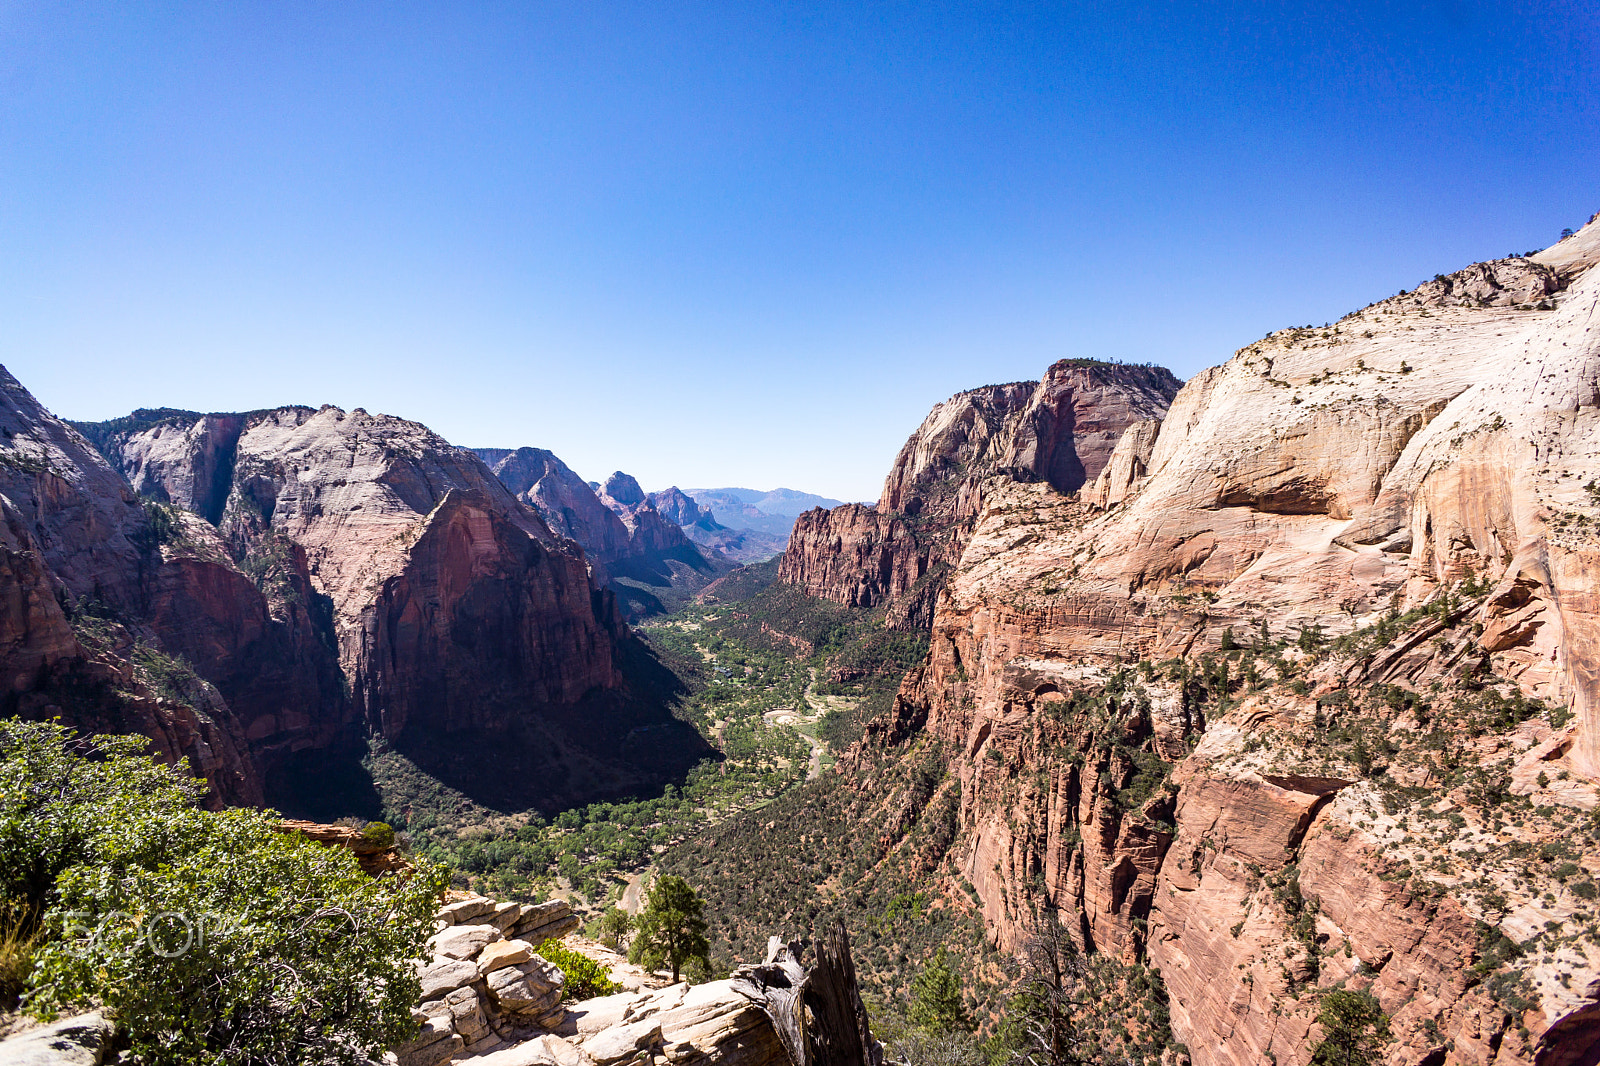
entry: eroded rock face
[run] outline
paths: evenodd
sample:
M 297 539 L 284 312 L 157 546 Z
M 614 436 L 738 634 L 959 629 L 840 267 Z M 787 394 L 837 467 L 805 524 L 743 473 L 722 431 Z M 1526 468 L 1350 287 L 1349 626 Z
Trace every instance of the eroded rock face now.
M 580 546 L 589 563 L 594 584 L 619 592 L 627 616 L 634 620 L 660 607 L 631 594 L 617 579 L 660 588 L 696 590 L 733 566 L 708 545 L 703 552 L 680 526 L 704 519 L 694 501 L 675 488 L 646 496 L 632 477 L 617 471 L 600 490 L 585 482 L 552 453 L 536 448 L 515 449 L 474 449 L 510 491 L 540 514 L 555 532 Z M 671 513 L 657 510 L 658 502 Z
M 1014 634 L 1014 654 L 1158 658 L 1213 644 L 1227 627 L 1292 632 L 1307 624 L 1345 631 L 1395 603 L 1403 610 L 1471 572 L 1499 587 L 1479 620 L 1490 632 L 1496 667 L 1523 679 L 1529 692 L 1574 705 L 1589 721 L 1578 756 L 1596 766 L 1595 600 L 1591 580 L 1596 546 L 1585 525 L 1598 501 L 1584 488 L 1600 470 L 1600 341 L 1591 327 L 1600 293 L 1600 273 L 1576 272 L 1551 311 L 1494 306 L 1399 312 L 1382 303 L 1324 330 L 1276 333 L 1186 384 L 1158 429 L 1137 423 L 1103 492 L 1084 493 L 1076 504 L 1035 485 L 993 494 L 975 526 L 943 616 L 956 631 Z M 1591 224 L 1572 242 L 1600 243 L 1600 227 Z M 1102 516 L 1074 509 L 1083 504 L 1116 505 Z
M 58 719 L 80 731 L 138 732 L 150 737 L 156 754 L 168 761 L 183 761 L 211 782 L 211 802 L 259 802 L 262 796 L 259 771 L 244 742 L 242 726 L 223 694 L 174 657 L 235 639 L 225 631 L 238 625 L 246 636 L 267 611 L 262 595 L 240 572 L 205 522 L 146 507 L 80 433 L 44 409 L 12 376 L 0 369 L 0 522 L 0 633 L 4 638 L 4 713 Z
M 512 493 L 539 512 L 554 531 L 578 543 L 595 571 L 596 583 L 602 585 L 608 580 L 612 570 L 632 553 L 629 531 L 617 514 L 604 504 L 594 490 L 554 454 L 543 449 L 520 448 L 513 451 L 501 449 L 475 449 L 499 479 Z
M 1554 733 L 1560 710 L 1488 740 L 1452 721 L 1391 721 L 1400 750 L 1408 731 L 1428 732 L 1483 759 L 1483 788 L 1538 795 L 1546 811 L 1592 807 L 1600 741 L 1595 575 L 1600 566 L 1600 355 L 1600 225 L 1591 225 L 1540 256 L 1471 268 L 1322 328 L 1277 332 L 1185 384 L 1163 416 L 1132 417 L 1071 494 L 1051 482 L 1042 433 L 1000 448 L 976 404 L 970 423 L 940 411 L 928 435 L 959 455 L 988 451 L 1029 460 L 1037 479 L 995 474 L 968 504 L 956 491 L 950 513 L 972 515 L 933 613 L 928 663 L 907 678 L 893 714 L 869 729 L 869 743 L 892 745 L 928 732 L 942 741 L 961 784 L 960 866 L 999 941 L 1013 944 L 1038 902 L 1061 908 L 1081 945 L 1157 964 L 1171 992 L 1174 1031 L 1198 1064 L 1307 1063 L 1313 1042 L 1314 992 L 1340 981 L 1371 990 L 1395 1019 L 1398 1063 L 1578 1062 L 1599 1046 L 1600 950 L 1577 932 L 1589 911 L 1560 885 L 1498 870 L 1510 847 L 1568 847 L 1558 832 L 1495 825 L 1494 804 L 1469 791 L 1427 792 L 1443 771 L 1432 756 L 1386 768 L 1412 794 L 1386 795 L 1339 750 L 1306 764 L 1303 747 L 1328 726 L 1325 699 L 1397 699 L 1440 683 L 1465 700 L 1477 678 L 1500 677 L 1576 717 Z M 1182 663 L 1241 640 L 1270 644 L 1299 633 L 1364 633 L 1423 604 L 1430 608 L 1351 659 L 1332 658 L 1299 692 L 1286 687 L 1208 723 L 1189 680 L 1172 687 L 1158 675 L 1130 683 L 1118 670 L 1135 660 Z M 814 519 L 784 565 L 812 593 L 859 604 L 862 570 L 879 589 L 895 581 L 882 518 L 864 509 Z M 1486 927 L 1522 945 L 1551 936 L 1513 994 L 1481 976 Z M 946 479 L 956 467 L 913 438 L 884 497 L 910 502 L 904 469 Z M 1412 840 L 1404 819 L 1443 819 L 1452 812 L 1462 823 L 1427 846 Z M 1291 911 L 1288 900 L 1315 901 L 1316 912 Z M 1151 792 L 1139 784 L 1147 770 L 1163 782 Z M 1475 867 L 1487 887 L 1467 891 Z
M 927 628 L 947 569 L 958 561 L 993 481 L 1044 481 L 1061 492 L 1072 492 L 1101 474 L 1128 425 L 1160 419 L 1180 383 L 1165 369 L 1062 361 L 1052 366 L 1041 381 L 992 386 L 961 393 L 936 406 L 898 454 L 876 506 L 847 505 L 829 511 L 813 510 L 799 517 L 780 566 L 779 579 L 821 598 L 861 608 L 889 604 L 889 625 L 898 628 Z
M 239 735 L 262 759 L 347 744 L 365 728 L 395 739 L 465 730 L 503 730 L 615 684 L 614 644 L 626 634 L 609 595 L 594 588 L 581 550 L 521 502 L 472 453 L 452 446 L 415 422 L 363 412 L 295 407 L 225 417 L 164 413 L 154 423 L 136 418 L 89 428 L 103 436 L 101 446 L 144 491 L 195 513 L 178 513 L 183 535 L 162 548 L 163 566 L 142 579 L 139 612 L 204 677 L 218 685 L 242 723 Z M 562 488 L 561 467 L 539 484 Z M 510 458 L 529 467 L 538 456 L 519 453 Z

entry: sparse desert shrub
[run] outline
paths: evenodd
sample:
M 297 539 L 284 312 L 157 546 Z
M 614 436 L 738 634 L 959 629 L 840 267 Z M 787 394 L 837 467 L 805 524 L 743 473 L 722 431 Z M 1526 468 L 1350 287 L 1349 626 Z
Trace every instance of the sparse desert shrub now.
M 608 972 L 601 964 L 555 940 L 544 940 L 533 949 L 535 953 L 558 967 L 565 976 L 563 1000 L 579 1001 L 613 994 L 622 990 L 622 986 L 612 981 Z

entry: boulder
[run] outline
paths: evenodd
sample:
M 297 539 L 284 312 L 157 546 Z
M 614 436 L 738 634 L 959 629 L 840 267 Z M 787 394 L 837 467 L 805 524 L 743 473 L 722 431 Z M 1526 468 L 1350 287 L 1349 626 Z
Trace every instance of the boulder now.
M 457 960 L 469 960 L 478 956 L 487 946 L 502 939 L 502 932 L 490 925 L 454 925 L 430 938 L 429 946 L 436 956 Z
M 562 938 L 579 930 L 581 923 L 577 916 L 569 914 L 564 917 L 540 925 L 528 926 L 519 925 L 512 930 L 512 934 L 515 938 L 525 940 L 533 944 L 537 944 L 545 940 Z
M 539 1020 L 548 1018 L 560 1010 L 560 1003 L 565 977 L 555 965 L 537 956 L 532 956 L 528 961 L 494 970 L 486 975 L 487 987 L 491 997 L 501 1010 L 511 1014 L 524 1015 Z
M 508 901 L 496 905 L 483 919 L 486 923 L 504 932 L 509 930 L 519 921 L 524 905 Z
M 442 1000 L 433 1002 L 445 1004 L 454 1028 L 468 1043 L 474 1042 L 490 1030 L 490 1025 L 484 1011 L 482 999 L 475 987 L 468 985 L 451 992 Z
M 462 1049 L 464 1041 L 453 1029 L 448 1017 L 434 1016 L 424 1020 L 421 1032 L 412 1040 L 394 1049 L 399 1066 L 432 1066 L 449 1061 Z
M 484 974 L 512 965 L 526 962 L 533 958 L 533 945 L 523 940 L 502 940 L 488 945 L 477 958 L 479 971 Z
M 450 925 L 462 924 L 492 912 L 495 906 L 495 901 L 482 897 L 472 897 L 446 905 L 435 916 Z
M 473 962 L 439 957 L 422 969 L 420 976 L 423 1000 L 437 999 L 479 978 L 478 968 Z
M 0 1066 L 99 1066 L 111 1041 L 113 1027 L 102 1014 L 95 1012 L 71 1018 L 0 1041 Z

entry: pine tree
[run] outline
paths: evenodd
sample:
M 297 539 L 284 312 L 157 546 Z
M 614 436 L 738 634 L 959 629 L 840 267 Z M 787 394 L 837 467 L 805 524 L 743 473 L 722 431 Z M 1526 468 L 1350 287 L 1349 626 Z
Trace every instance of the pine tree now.
M 1316 1022 L 1324 1029 L 1324 1036 L 1313 1051 L 1312 1066 L 1370 1066 L 1381 1061 L 1380 1047 L 1390 1040 L 1390 1021 L 1375 997 L 1369 993 L 1335 988 L 1324 995 Z
M 960 980 L 950 962 L 945 948 L 941 945 L 913 983 L 913 999 L 910 1009 L 910 1020 L 917 1026 L 934 1033 L 944 1033 L 972 1030 L 973 1025 L 965 1009 Z
M 709 943 L 705 935 L 708 925 L 703 913 L 704 903 L 682 877 L 667 875 L 659 879 L 651 891 L 645 907 L 636 922 L 636 933 L 629 950 L 629 959 L 653 970 L 664 962 L 670 965 L 674 983 L 678 982 L 684 964 L 693 959 L 701 959 L 709 970 Z

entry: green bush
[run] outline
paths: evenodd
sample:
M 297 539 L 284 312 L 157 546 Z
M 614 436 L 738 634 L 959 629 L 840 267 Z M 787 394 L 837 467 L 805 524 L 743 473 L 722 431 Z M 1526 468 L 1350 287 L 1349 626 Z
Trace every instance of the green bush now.
M 565 976 L 563 998 L 570 1001 L 579 1001 L 613 994 L 623 990 L 623 986 L 611 980 L 608 971 L 596 961 L 569 948 L 555 940 L 544 940 L 533 949 L 535 953 L 558 967 Z
M 395 832 L 389 824 L 379 821 L 369 823 L 362 831 L 362 838 L 365 843 L 382 848 L 388 848 L 393 847 L 396 839 Z
M 0 879 L 10 898 L 42 900 L 44 941 L 34 953 L 23 1005 L 42 1019 L 95 1003 L 111 1010 L 126 1033 L 132 1055 L 150 1066 L 235 1063 L 364 1063 L 416 1031 L 409 1012 L 421 993 L 413 962 L 423 957 L 444 872 L 424 863 L 405 879 L 366 877 L 350 853 L 277 831 L 274 814 L 255 810 L 202 811 L 193 804 L 199 789 L 179 772 L 138 754 L 147 739 L 99 737 L 76 743 L 59 725 L 0 722 Z
M 1376 998 L 1367 992 L 1344 989 L 1333 989 L 1324 993 L 1316 1020 L 1324 1035 L 1313 1050 L 1312 1066 L 1369 1066 L 1382 1060 L 1381 1048 L 1391 1040 L 1390 1019 L 1382 1010 Z

